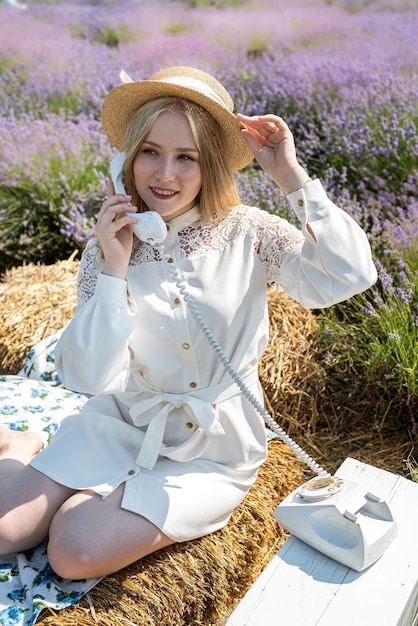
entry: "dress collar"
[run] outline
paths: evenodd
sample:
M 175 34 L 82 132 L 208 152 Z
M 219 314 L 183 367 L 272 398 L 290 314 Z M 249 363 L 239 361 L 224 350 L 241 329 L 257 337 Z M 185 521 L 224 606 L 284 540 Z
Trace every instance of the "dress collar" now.
M 196 222 L 201 218 L 201 214 L 199 205 L 195 205 L 191 209 L 167 222 L 168 230 L 172 232 L 177 233 L 181 230 L 187 226 Z

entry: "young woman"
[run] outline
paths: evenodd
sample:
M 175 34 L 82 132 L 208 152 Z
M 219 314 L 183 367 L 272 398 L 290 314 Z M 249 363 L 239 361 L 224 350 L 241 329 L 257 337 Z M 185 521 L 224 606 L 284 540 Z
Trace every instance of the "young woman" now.
M 231 96 L 212 76 L 193 68 L 177 67 L 158 72 L 151 79 L 122 85 L 109 92 L 103 107 L 103 127 L 116 148 L 126 151 L 124 178 L 127 194 L 115 194 L 111 182 L 97 219 L 96 236 L 87 246 L 80 265 L 77 309 L 56 350 L 57 368 L 66 387 L 91 395 L 81 414 L 66 418 L 49 446 L 42 452 L 36 435 L 0 431 L 0 554 L 31 548 L 49 537 L 48 555 L 52 568 L 64 578 L 101 577 L 169 544 L 202 536 L 224 526 L 255 480 L 267 453 L 265 424 L 225 370 L 181 295 L 183 284 L 233 366 L 252 393 L 263 402 L 256 366 L 266 346 L 268 331 L 266 285 L 273 280 L 305 307 L 327 307 L 370 287 L 377 278 L 366 235 L 352 219 L 329 200 L 319 180 L 312 181 L 297 160 L 293 137 L 286 123 L 276 115 L 234 117 Z M 254 156 L 286 195 L 301 223 L 300 231 L 279 217 L 239 203 L 233 172 L 246 166 Z M 136 212 L 155 211 L 164 219 L 168 232 L 162 248 L 139 240 L 133 233 Z M 182 282 L 172 279 L 174 269 Z

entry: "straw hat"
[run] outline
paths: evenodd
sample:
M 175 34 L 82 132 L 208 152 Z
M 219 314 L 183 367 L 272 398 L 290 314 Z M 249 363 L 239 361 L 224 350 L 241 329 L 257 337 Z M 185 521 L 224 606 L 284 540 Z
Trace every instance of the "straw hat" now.
M 224 133 L 229 154 L 230 162 L 234 170 L 238 170 L 246 166 L 253 159 L 253 154 L 240 132 L 241 126 L 233 113 L 233 102 L 228 92 L 217 80 L 210 75 L 200 70 L 190 67 L 178 66 L 159 71 L 147 80 L 126 83 L 118 86 L 109 92 L 104 101 L 102 109 L 102 121 L 105 132 L 115 147 L 123 151 L 124 138 L 127 125 L 134 112 L 147 102 L 160 97 L 175 96 L 194 102 L 204 108 L 214 117 L 221 127 Z

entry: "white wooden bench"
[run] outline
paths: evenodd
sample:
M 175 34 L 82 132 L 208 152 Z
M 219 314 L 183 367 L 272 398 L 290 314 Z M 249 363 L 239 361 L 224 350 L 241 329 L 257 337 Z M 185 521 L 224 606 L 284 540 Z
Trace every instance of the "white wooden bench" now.
M 388 502 L 398 525 L 398 536 L 380 559 L 372 566 L 360 573 L 354 571 L 321 554 L 293 536 L 289 538 L 247 593 L 230 617 L 226 626 L 418 626 L 418 484 L 402 477 L 348 458 L 336 473 L 340 476 L 366 485 L 369 491 L 378 495 Z

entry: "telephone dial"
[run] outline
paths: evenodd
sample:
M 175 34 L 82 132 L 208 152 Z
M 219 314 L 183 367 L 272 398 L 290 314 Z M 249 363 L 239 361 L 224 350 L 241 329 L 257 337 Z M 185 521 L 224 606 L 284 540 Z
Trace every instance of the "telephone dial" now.
M 357 571 L 361 571 L 371 565 L 381 557 L 397 535 L 397 526 L 387 503 L 361 485 L 329 474 L 320 466 L 279 426 L 242 381 L 206 324 L 178 274 L 175 264 L 169 263 L 170 256 L 165 253 L 162 244 L 167 234 L 167 227 L 158 212 L 148 211 L 136 215 L 138 221 L 134 226 L 134 232 L 139 239 L 149 243 L 157 248 L 163 260 L 167 261 L 169 272 L 193 317 L 226 370 L 247 399 L 263 418 L 267 426 L 287 445 L 296 453 L 317 476 L 296 489 L 279 504 L 274 513 L 276 521 L 297 537 L 324 554 Z M 116 193 L 126 194 L 123 184 L 122 169 L 126 154 L 122 152 L 111 161 L 111 177 Z

